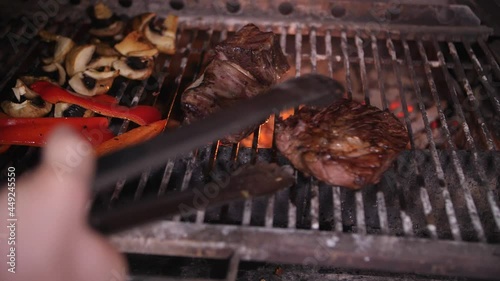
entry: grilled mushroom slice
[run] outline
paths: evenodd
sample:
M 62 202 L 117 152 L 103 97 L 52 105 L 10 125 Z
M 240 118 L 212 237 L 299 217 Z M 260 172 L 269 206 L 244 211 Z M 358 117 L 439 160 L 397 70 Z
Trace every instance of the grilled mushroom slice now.
M 59 35 L 57 35 L 43 30 L 39 32 L 39 36 L 44 40 L 48 42 L 56 42 L 54 54 L 53 58 L 47 58 L 43 59 L 44 64 L 60 63 L 64 62 L 66 56 L 75 45 L 72 39 Z
M 112 67 L 112 63 L 120 58 L 117 56 L 101 56 L 103 57 L 99 57 L 93 60 L 88 64 L 86 68 L 89 69 L 97 69 L 104 68 L 108 70 Z
M 16 87 L 12 89 L 16 98 L 17 99 L 6 100 L 1 103 L 1 107 L 4 112 L 8 115 L 12 117 L 42 117 L 46 115 L 50 112 L 52 108 L 52 104 L 46 102 L 37 94 L 29 89 L 22 81 L 18 79 L 16 83 Z
M 126 56 L 140 56 L 144 54 L 141 52 L 147 52 L 149 56 L 153 56 L 157 54 L 158 50 L 153 47 L 140 33 L 136 31 L 133 31 L 127 35 L 121 42 L 115 45 L 115 49 L 123 55 Z
M 67 109 L 68 109 L 71 104 L 69 103 L 59 102 L 54 104 L 54 117 L 60 118 L 58 117 L 64 117 L 63 112 Z
M 124 22 L 117 17 L 106 5 L 100 2 L 93 7 L 94 8 L 89 10 L 89 14 L 91 18 L 93 28 L 89 29 L 89 33 L 98 37 L 111 37 L 117 39 L 122 39 L 120 38 L 125 26 Z
M 132 29 L 133 31 L 142 32 L 145 26 L 147 26 L 152 19 L 156 17 L 156 14 L 154 13 L 144 13 L 133 18 L 132 21 Z
M 96 49 L 96 45 L 87 44 L 89 45 L 83 45 L 72 49 L 66 58 L 65 65 L 68 76 L 72 77 L 77 73 L 85 70 L 87 66 L 91 60 L 94 53 Z
M 21 79 L 17 79 L 16 82 L 14 89 L 13 87 L 12 89 L 17 100 L 20 101 L 21 101 L 22 96 L 23 96 L 28 99 L 33 99 L 39 96 L 38 95 L 38 94 L 31 90 Z
M 52 108 L 52 104 L 44 101 L 39 97 L 32 100 L 28 100 L 28 99 L 21 103 L 17 103 L 10 101 L 2 101 L 1 106 L 2 110 L 8 115 L 12 117 L 16 117 L 17 118 L 22 117 L 26 118 L 29 117 L 33 118 L 42 117 L 46 115 L 50 112 Z
M 56 103 L 54 106 L 54 117 L 90 117 L 94 115 L 94 112 L 90 110 L 84 108 L 80 106 L 74 104 L 66 103 L 60 102 L 62 103 Z
M 121 34 L 124 29 L 125 25 L 123 21 L 120 20 L 115 22 L 109 26 L 105 28 L 101 28 L 99 29 L 93 28 L 89 30 L 89 33 L 95 36 L 100 37 L 111 37 L 115 39 L 121 39 L 122 35 Z
M 104 56 L 118 56 L 121 54 L 117 51 L 110 45 L 112 43 L 108 43 L 104 42 L 97 38 L 94 38 L 90 40 L 91 43 L 96 46 L 96 48 L 95 52 L 97 55 Z
M 152 73 L 154 65 L 152 57 L 126 57 L 114 62 L 113 64 L 113 68 L 120 71 L 120 75 L 133 80 L 143 80 L 149 77 Z
M 107 92 L 111 87 L 115 78 L 119 75 L 119 70 L 101 72 L 93 69 L 90 69 L 83 72 L 80 72 L 75 75 L 69 80 L 69 84 L 74 91 L 82 95 L 89 96 L 93 96 L 103 94 Z
M 52 63 L 42 67 L 42 69 L 46 72 L 53 72 L 57 71 L 58 73 L 58 81 L 57 83 L 62 86 L 66 81 L 66 72 L 62 65 L 59 63 Z
M 177 16 L 169 15 L 166 19 L 158 24 L 155 19 L 150 20 L 148 25 L 144 27 L 144 35 L 160 52 L 168 54 L 175 54 L 175 40 L 177 25 Z

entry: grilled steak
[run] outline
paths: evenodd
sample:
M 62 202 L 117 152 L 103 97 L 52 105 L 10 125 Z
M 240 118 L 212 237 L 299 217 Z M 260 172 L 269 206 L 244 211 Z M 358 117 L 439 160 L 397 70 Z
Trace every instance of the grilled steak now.
M 218 57 L 223 60 L 227 59 L 239 65 L 257 79 L 261 83 L 268 86 L 274 84 L 279 79 L 281 74 L 285 73 L 290 67 L 285 56 L 281 50 L 279 42 L 279 37 L 275 36 L 272 32 L 261 32 L 254 24 L 247 24 L 233 36 L 229 38 L 215 47 Z
M 406 129 L 394 115 L 387 111 L 382 111 L 376 107 L 363 105 L 353 101 L 342 99 L 325 108 L 304 107 L 294 115 L 285 120 L 277 120 L 276 143 L 277 147 L 292 163 L 299 170 L 332 185 L 338 185 L 354 189 L 379 182 L 382 175 L 401 151 L 405 148 L 409 140 Z
M 225 107 L 232 105 L 236 102 L 256 96 L 264 91 L 278 80 L 289 68 L 287 61 L 279 46 L 278 39 L 272 32 L 262 32 L 254 25 L 250 24 L 245 26 L 232 37 L 222 42 L 215 47 L 216 54 L 203 73 L 197 80 L 187 87 L 181 97 L 181 105 L 185 115 L 185 123 L 189 124 L 194 121 L 205 117 Z M 259 123 L 241 132 L 226 137 L 223 142 L 238 142 L 256 129 Z

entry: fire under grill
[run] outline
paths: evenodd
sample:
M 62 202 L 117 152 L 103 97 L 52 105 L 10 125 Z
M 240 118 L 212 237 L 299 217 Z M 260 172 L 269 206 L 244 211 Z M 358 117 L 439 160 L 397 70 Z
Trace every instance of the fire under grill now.
M 268 197 L 261 197 L 218 207 L 200 208 L 189 214 L 173 216 L 157 223 L 112 236 L 111 241 L 125 253 L 227 260 L 225 279 L 246 278 L 239 268 L 240 263 L 251 262 L 300 265 L 303 271 L 322 268 L 340 268 L 381 272 L 494 279 L 500 278 L 500 214 L 498 189 L 500 185 L 500 67 L 486 41 L 492 30 L 483 26 L 466 6 L 426 5 L 434 14 L 418 21 L 415 14 L 426 15 L 428 11 L 417 5 L 383 3 L 318 1 L 317 5 L 304 1 L 291 1 L 286 5 L 263 1 L 215 1 L 213 5 L 206 1 L 184 5 L 182 1 L 170 1 L 170 6 L 153 0 L 139 5 L 136 0 L 131 8 L 110 3 L 118 11 L 132 16 L 140 11 L 175 12 L 181 15 L 177 38 L 177 52 L 173 55 L 161 55 L 156 59 L 156 75 L 144 82 L 116 80 L 110 93 L 124 104 L 154 104 L 171 120 L 183 120 L 179 102 L 181 93 L 202 71 L 214 44 L 228 37 L 245 24 L 251 22 L 266 30 L 276 33 L 292 67 L 284 79 L 312 72 L 330 76 L 345 84 L 346 97 L 392 111 L 407 126 L 412 148 L 402 153 L 380 183 L 358 191 L 327 185 L 296 171 L 295 186 Z M 248 138 L 232 146 L 217 142 L 200 148 L 181 158 L 168 160 L 162 168 L 146 168 L 139 178 L 119 181 L 110 193 L 95 198 L 94 210 L 100 210 L 153 196 L 168 196 L 168 192 L 201 186 L 222 176 L 230 170 L 247 163 L 269 162 L 290 165 L 276 150 L 273 141 L 274 121 L 272 117 Z M 14 20 L 4 27 L 0 59 L 3 63 L 1 87 L 5 92 L 17 74 L 29 72 L 39 64 L 40 44 L 35 37 L 17 47 L 18 51 L 13 53 L 7 35 L 13 32 L 22 36 L 27 31 L 25 26 Z M 85 20 L 75 20 L 81 5 L 74 5 L 51 19 L 45 28 L 71 37 L 78 43 L 86 41 L 89 27 Z M 15 147 L 0 156 L 3 167 L 14 166 L 19 170 L 33 166 L 40 152 L 36 148 Z M 133 127 L 128 121 L 113 120 L 112 127 L 120 134 Z M 272 16 L 261 11 L 274 10 Z

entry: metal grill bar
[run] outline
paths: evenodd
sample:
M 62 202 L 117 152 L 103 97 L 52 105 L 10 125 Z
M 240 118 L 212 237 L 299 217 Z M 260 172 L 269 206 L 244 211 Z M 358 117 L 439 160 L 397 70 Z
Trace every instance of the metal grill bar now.
M 377 40 L 374 34 L 372 32 L 371 34 L 371 46 L 374 60 L 375 64 L 375 68 L 377 73 L 377 79 L 379 90 L 381 94 L 381 99 L 382 109 L 385 110 L 388 108 L 387 100 L 385 92 L 385 89 L 383 72 L 381 69 L 380 59 L 379 52 L 377 44 Z
M 370 98 L 368 86 L 367 72 L 366 70 L 365 57 L 363 47 L 363 41 L 358 34 L 355 37 L 355 42 L 357 49 L 358 56 L 360 64 L 360 71 L 362 88 L 364 93 L 365 99 L 365 103 L 370 106 Z
M 157 195 L 160 196 L 164 194 L 166 192 L 167 186 L 170 180 L 173 170 L 174 165 L 174 161 L 173 160 L 169 160 L 166 165 L 164 171 Z
M 273 227 L 274 217 L 274 212 L 276 197 L 278 197 L 274 194 L 268 197 L 265 216 L 265 227 L 269 228 Z M 280 39 L 280 46 L 283 53 L 286 54 L 286 38 L 287 34 L 286 30 L 284 26 L 282 26 L 279 31 Z M 277 150 L 275 141 L 276 139 L 275 133 L 276 131 L 276 121 L 279 116 L 280 115 L 276 114 L 271 118 L 274 118 L 274 125 L 272 137 L 272 143 L 273 157 L 277 157 L 275 156 Z
M 380 226 L 382 234 L 387 235 L 389 234 L 389 228 L 388 217 L 385 200 L 384 195 L 381 191 L 376 192 L 377 200 L 377 206 L 379 221 Z
M 489 63 L 489 66 L 491 66 L 498 80 L 499 78 L 500 80 L 500 67 L 497 62 L 490 50 L 484 41 L 485 40 L 478 40 L 479 45 L 481 48 L 481 49 L 486 56 Z
M 316 35 L 316 30 L 313 28 L 310 33 L 309 35 L 311 50 L 311 54 L 310 59 L 312 67 L 311 73 L 317 73 L 317 47 L 316 40 L 317 42 Z
M 478 75 L 479 80 L 486 90 L 488 96 L 497 113 L 500 113 L 500 101 L 496 92 L 487 77 L 483 67 L 474 52 L 469 42 L 465 41 L 464 45 L 473 63 L 475 69 Z
M 347 36 L 345 31 L 341 31 L 341 48 L 343 56 L 344 65 L 345 73 L 346 79 L 345 77 L 346 82 L 347 94 L 349 99 L 352 99 L 352 88 L 351 73 L 349 58 L 348 47 Z
M 335 231 L 340 232 L 342 231 L 342 214 L 340 196 L 340 187 L 336 186 L 333 186 L 332 189 L 333 214 L 333 227 Z M 333 64 L 332 39 L 330 31 L 328 30 L 325 36 L 325 54 L 328 61 L 328 73 L 331 78 L 333 75 Z
M 301 28 L 297 26 L 297 30 L 295 36 L 295 77 L 299 77 L 301 75 L 301 71 L 302 51 L 302 37 Z
M 320 229 L 319 228 L 319 187 L 317 181 L 311 178 L 310 181 L 310 187 L 311 189 L 309 193 L 311 198 L 311 206 L 310 210 L 311 220 L 311 229 L 316 230 Z
M 141 198 L 145 188 L 148 180 L 151 173 L 151 169 L 149 168 L 147 168 L 141 175 L 136 191 L 134 195 L 134 200 L 138 200 Z
M 310 182 L 311 190 L 309 193 L 311 202 L 310 212 L 311 218 L 311 229 L 315 230 L 319 230 L 319 210 L 320 206 L 319 197 L 319 189 L 318 182 L 312 178 L 308 181 Z M 316 30 L 313 28 L 310 33 L 309 37 L 310 41 L 311 53 L 310 60 L 312 68 L 311 71 L 313 73 L 317 73 L 317 45 Z
M 464 70 L 462 66 L 456 49 L 453 42 L 448 42 L 448 48 L 452 57 L 454 61 L 455 66 L 455 70 L 462 84 L 462 85 L 466 92 L 468 100 L 476 116 L 477 121 L 482 130 L 483 134 L 486 139 L 486 142 L 488 150 L 497 149 L 493 141 L 492 136 L 487 126 L 481 113 L 478 109 L 478 102 L 475 97 L 473 92 L 469 81 L 466 77 Z
M 180 189 L 180 191 L 183 191 L 187 189 L 189 185 L 190 180 L 191 180 L 198 153 L 197 149 L 196 151 L 192 152 L 188 157 L 188 162 L 187 162 Z M 174 215 L 173 217 L 173 221 L 180 221 L 181 217 L 181 215 Z
M 411 78 L 413 81 L 414 87 L 418 102 L 418 105 L 420 109 L 425 126 L 426 131 L 430 144 L 430 148 L 432 157 L 439 182 L 442 183 L 443 194 L 449 194 L 447 184 L 444 178 L 444 173 L 438 156 L 434 139 L 431 130 L 430 123 L 428 119 L 427 112 L 423 103 L 423 100 L 420 88 L 416 79 L 416 75 L 407 41 L 402 40 L 407 63 Z M 466 201 L 470 216 L 480 241 L 485 242 L 486 238 L 478 216 L 476 207 L 473 201 L 468 188 L 465 188 Z M 455 210 L 450 196 L 444 195 L 445 203 L 450 209 Z M 449 221 L 457 219 L 455 218 L 451 217 Z M 449 214 L 455 215 L 454 211 Z
M 427 223 L 427 229 L 432 239 L 437 239 L 438 237 L 435 222 L 435 218 L 434 218 L 432 206 L 430 201 L 428 193 L 426 189 L 422 187 L 420 187 L 420 197 L 422 202 L 424 214 L 425 214 Z
M 308 230 L 273 228 L 242 227 L 226 225 L 208 225 L 186 224 L 165 221 L 151 226 L 145 227 L 143 231 L 131 231 L 113 236 L 112 241 L 128 252 L 141 253 L 161 254 L 167 251 L 176 256 L 193 256 L 201 252 L 212 258 L 229 259 L 238 249 L 241 260 L 302 264 L 309 258 L 319 256 L 326 258 L 316 259 L 316 266 L 329 266 L 334 265 L 339 268 L 347 268 L 354 267 L 358 269 L 379 270 L 404 273 L 412 272 L 421 274 L 448 275 L 495 280 L 499 276 L 498 257 L 499 246 L 476 243 L 459 243 L 452 241 L 431 240 L 414 238 L 410 239 L 401 239 L 397 237 L 334 233 L 322 231 L 312 233 Z
M 396 78 L 404 114 L 405 123 L 410 137 L 410 144 L 413 151 L 415 148 L 414 137 L 412 128 L 411 123 L 409 117 L 408 109 L 405 97 L 402 83 L 401 78 L 401 74 L 398 62 L 396 53 L 392 39 L 388 38 L 386 41 L 386 46 L 392 61 L 393 70 L 395 74 Z M 407 236 L 413 236 L 413 229 L 411 220 L 402 206 L 407 206 L 404 198 L 401 193 L 399 200 L 402 208 L 401 209 L 400 214 L 404 231 Z M 402 193 L 401 183 L 396 179 L 396 185 L 399 191 Z
M 438 58 L 441 64 L 441 68 L 445 78 L 445 80 L 450 89 L 451 96 L 456 110 L 462 122 L 464 132 L 466 136 L 466 140 L 469 147 L 474 151 L 477 149 L 474 143 L 474 140 L 471 134 L 470 128 L 464 114 L 461 106 L 458 100 L 457 89 L 454 85 L 451 78 L 449 73 L 445 66 L 445 61 L 444 56 L 438 44 L 437 40 L 433 39 L 432 42 Z
M 365 213 L 364 206 L 363 195 L 361 191 L 356 191 L 355 195 L 356 205 L 356 219 L 357 233 L 362 234 L 366 234 Z
M 295 38 L 295 77 L 299 77 L 301 74 L 302 47 L 302 38 L 301 27 L 299 26 L 296 31 Z M 295 228 L 296 226 L 297 214 L 297 207 L 290 200 L 288 206 L 288 228 Z M 299 173 L 295 172 L 295 182 L 299 181 L 298 180 L 298 174 Z
M 110 202 L 111 203 L 112 203 L 119 198 L 125 184 L 126 180 L 124 179 L 116 183 Z M 121 83 L 119 89 L 117 90 L 117 94 L 115 98 L 116 100 L 120 100 L 123 98 L 125 91 L 129 85 L 129 81 Z M 123 123 L 119 130 L 118 134 L 123 134 L 121 133 L 125 132 L 126 128 L 123 128 Z

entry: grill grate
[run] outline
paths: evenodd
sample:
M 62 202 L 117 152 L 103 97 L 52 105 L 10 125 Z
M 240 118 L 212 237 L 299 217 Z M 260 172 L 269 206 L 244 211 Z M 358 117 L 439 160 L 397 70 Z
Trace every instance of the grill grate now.
M 211 229 L 206 223 L 260 226 L 272 233 L 277 229 L 286 228 L 292 231 L 286 235 L 296 234 L 296 229 L 317 230 L 332 230 L 360 235 L 379 234 L 424 238 L 436 241 L 449 240 L 473 242 L 499 243 L 498 209 L 495 172 L 498 155 L 492 152 L 496 147 L 486 119 L 480 117 L 482 107 L 472 110 L 479 117 L 474 121 L 466 116 L 467 109 L 462 108 L 461 99 L 475 97 L 472 91 L 467 90 L 465 72 L 476 71 L 476 76 L 482 75 L 481 69 L 494 69 L 491 61 L 466 68 L 458 56 L 455 45 L 463 44 L 458 42 L 419 39 L 415 40 L 379 39 L 372 33 L 361 35 L 361 30 L 352 37 L 341 31 L 339 39 L 328 32 L 319 37 L 314 29 L 303 35 L 298 27 L 295 34 L 283 26 L 279 34 L 282 47 L 295 67 L 288 75 L 297 76 L 309 72 L 318 72 L 335 76 L 335 63 L 343 64 L 347 89 L 350 96 L 354 97 L 353 76 L 359 75 L 364 101 L 369 104 L 374 99 L 370 95 L 368 69 L 372 68 L 381 74 L 375 81 L 382 91 L 386 86 L 383 75 L 390 75 L 388 69 L 395 73 L 405 122 L 412 137 L 412 150 L 399 160 L 393 173 L 405 169 L 410 170 L 407 178 L 394 176 L 394 186 L 389 176 L 381 183 L 357 193 L 336 187 L 330 187 L 297 173 L 297 186 L 266 198 L 257 198 L 219 208 L 198 211 L 194 216 L 172 218 L 178 223 L 157 224 L 153 231 L 177 241 L 177 236 L 162 233 L 168 227 L 187 235 L 187 240 L 206 250 L 212 248 L 211 243 L 192 237 L 188 230 L 191 226 L 182 222 L 194 222 L 198 231 L 224 231 L 225 227 Z M 203 170 L 208 171 L 214 170 L 217 162 L 243 163 L 261 161 L 275 161 L 286 164 L 273 149 L 260 148 L 258 144 L 262 136 L 262 128 L 254 133 L 250 148 L 237 144 L 227 147 L 218 143 L 202 148 L 186 158 L 168 162 L 162 172 L 160 193 L 163 194 L 171 181 L 179 181 L 181 190 L 196 184 Z M 175 80 L 176 97 L 200 70 L 197 58 L 202 57 L 210 45 L 204 43 L 201 49 L 192 48 L 201 37 L 206 42 L 213 40 L 213 34 L 220 32 L 220 41 L 239 27 L 235 26 L 225 29 L 195 29 L 185 26 L 181 33 L 188 33 L 185 48 L 181 47 L 180 74 Z M 116 243 L 128 251 L 139 252 L 192 255 L 181 246 L 182 250 L 163 249 L 150 251 L 136 248 L 134 235 L 156 239 L 147 235 L 149 228 L 115 237 Z M 456 106 L 456 116 L 451 116 L 466 121 L 461 125 L 468 134 L 466 141 L 472 153 L 458 149 L 442 100 Z M 412 106 L 422 112 L 424 129 L 429 145 L 427 150 L 418 149 L 411 129 L 414 121 L 410 119 Z M 437 109 L 441 132 L 449 149 L 442 150 L 436 145 L 424 98 L 432 100 Z M 243 259 L 284 260 L 277 257 L 256 257 L 222 242 L 221 248 L 232 248 L 231 254 Z M 449 96 L 443 95 L 436 82 L 443 76 L 450 92 Z M 416 102 L 411 99 L 404 83 L 405 74 L 409 79 Z M 382 108 L 388 108 L 390 104 L 385 96 L 380 95 Z M 480 136 L 472 135 L 470 127 L 482 127 Z M 486 161 L 494 162 L 493 170 L 486 170 Z M 418 82 L 418 78 L 426 80 L 428 91 Z M 221 258 L 229 256 L 205 253 L 202 255 Z M 147 177 L 142 176 L 138 185 L 144 187 Z M 462 45 L 473 52 L 472 41 Z M 188 71 L 191 63 L 197 64 L 192 74 Z M 455 79 L 461 81 L 461 89 L 453 83 Z M 496 95 L 487 95 L 491 102 L 495 102 Z M 385 46 L 388 57 L 379 50 Z M 334 58 L 340 45 L 339 60 Z M 286 210 L 287 215 L 284 219 L 279 213 Z M 325 220 L 325 212 L 332 216 Z M 250 227 L 249 232 L 260 231 Z M 468 53 L 472 59 L 478 55 Z M 357 52 L 349 52 L 352 46 Z M 471 163 L 475 168 L 467 169 Z M 433 269 L 432 274 L 440 274 Z
M 313 72 L 325 74 L 345 82 L 347 97 L 393 111 L 407 127 L 411 138 L 411 150 L 404 152 L 380 183 L 356 192 L 325 184 L 295 172 L 296 186 L 265 198 L 256 198 L 220 207 L 199 210 L 194 214 L 169 218 L 159 223 L 113 236 L 112 241 L 124 252 L 229 259 L 227 280 L 235 280 L 240 261 L 261 261 L 344 267 L 362 269 L 442 275 L 462 275 L 468 277 L 495 278 L 500 250 L 500 216 L 498 187 L 500 183 L 500 156 L 497 151 L 499 143 L 500 103 L 499 91 L 500 69 L 485 41 L 490 30 L 481 26 L 465 26 L 454 28 L 437 26 L 345 24 L 337 21 L 298 23 L 289 18 L 253 21 L 260 27 L 276 33 L 292 67 L 287 78 Z M 168 192 L 200 185 L 219 175 L 220 166 L 267 161 L 288 164 L 277 152 L 273 141 L 266 147 L 265 142 L 273 138 L 273 118 L 256 130 L 248 142 L 225 146 L 218 142 L 201 148 L 182 158 L 170 160 L 161 168 L 146 167 L 139 179 L 122 179 L 108 197 L 96 198 L 95 208 L 106 208 L 151 196 L 168 196 Z M 159 55 L 155 79 L 139 83 L 124 81 L 114 87 L 116 98 L 127 104 L 149 103 L 159 105 L 169 119 L 180 120 L 179 98 L 182 92 L 200 73 L 209 56 L 211 45 L 228 37 L 251 19 L 228 16 L 223 19 L 209 15 L 201 19 L 187 15 L 180 22 L 177 40 L 178 51 L 172 56 Z M 31 69 L 39 63 L 35 56 L 41 50 L 35 39 L 9 62 L 12 66 L 0 83 L 3 90 L 18 73 Z M 37 149 L 15 149 L 4 166 L 27 167 L 36 158 Z M 56 20 L 46 25 L 79 41 L 84 37 L 89 26 L 81 22 L 72 31 Z M 121 134 L 131 127 L 128 121 L 115 120 Z M 2 41 L 2 50 L 8 48 L 7 42 Z

